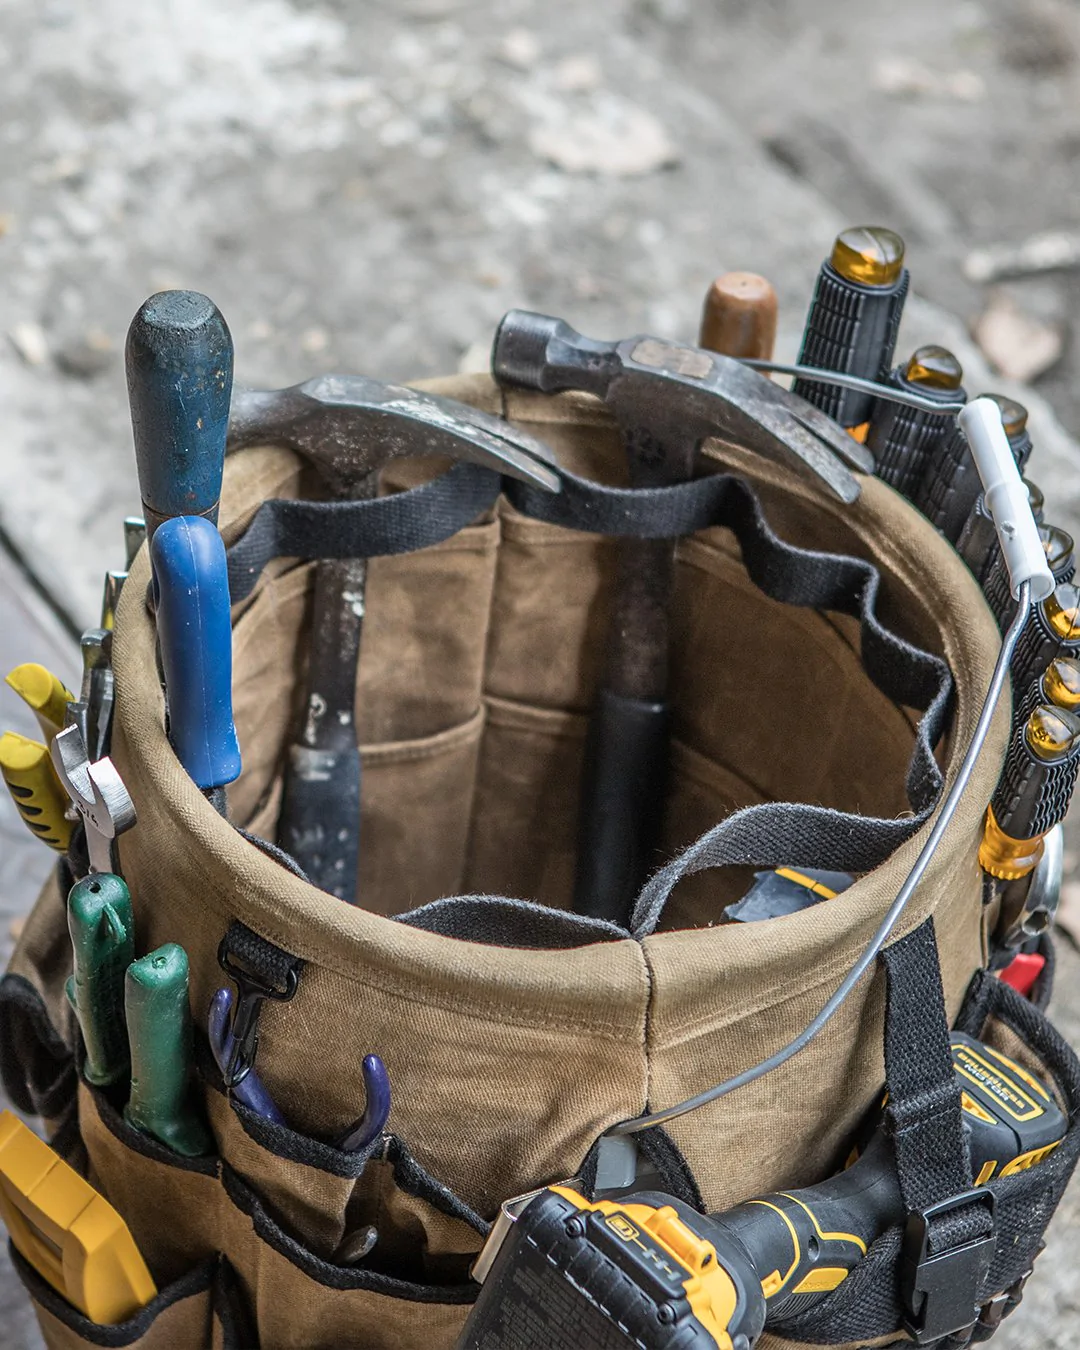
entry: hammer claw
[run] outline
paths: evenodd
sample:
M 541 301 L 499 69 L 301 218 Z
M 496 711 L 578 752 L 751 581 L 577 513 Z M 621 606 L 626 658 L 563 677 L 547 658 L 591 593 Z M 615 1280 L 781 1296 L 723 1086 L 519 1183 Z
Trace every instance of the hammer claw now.
M 841 428 L 828 416 L 793 392 L 783 391 L 790 395 L 792 415 L 812 434 L 831 449 L 852 468 L 861 473 L 871 475 L 875 468 L 874 457 L 868 448 Z
M 279 391 L 234 389 L 228 439 L 230 452 L 255 443 L 284 445 L 306 456 L 324 479 L 336 487 L 338 495 L 351 496 L 359 481 L 395 457 L 436 454 L 469 461 L 554 492 L 560 490 L 556 461 L 548 446 L 493 416 L 445 398 L 359 376 L 325 375 Z
M 779 462 L 799 462 L 827 484 L 845 502 L 856 500 L 860 487 L 845 465 L 867 473 L 874 469 L 869 452 L 829 418 L 806 401 L 735 360 L 718 356 L 711 389 L 729 408 L 725 417 L 716 409 L 717 422 L 724 420 L 748 449 Z
M 790 464 L 797 461 L 825 483 L 846 503 L 854 502 L 859 494 L 859 485 L 831 446 L 827 444 L 786 410 L 777 410 L 777 415 L 766 422 L 763 418 L 759 424 L 761 432 L 770 432 L 768 447 L 764 443 L 767 437 L 750 435 L 745 438 L 746 443 L 765 457 Z

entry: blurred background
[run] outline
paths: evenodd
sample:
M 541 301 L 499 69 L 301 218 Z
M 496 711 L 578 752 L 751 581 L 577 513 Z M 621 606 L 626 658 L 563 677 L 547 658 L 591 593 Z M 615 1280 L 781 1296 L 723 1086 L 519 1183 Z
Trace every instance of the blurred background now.
M 934 339 L 961 356 L 969 392 L 1011 392 L 1030 408 L 1035 447 L 1030 473 L 1046 492 L 1051 520 L 1080 536 L 1080 352 L 1070 325 L 1080 286 L 1080 6 L 1073 0 L 909 0 L 902 6 L 839 0 L 605 0 L 588 6 L 567 0 L 179 0 L 149 6 L 130 0 L 0 0 L 0 652 L 7 664 L 41 659 L 76 680 L 74 633 L 96 621 L 104 569 L 122 565 L 122 517 L 139 509 L 122 359 L 128 321 L 148 293 L 173 286 L 203 290 L 218 302 L 235 336 L 237 382 L 274 388 L 334 369 L 397 379 L 484 368 L 496 319 L 515 304 L 559 314 L 593 336 L 645 331 L 693 341 L 705 288 L 716 273 L 737 267 L 766 273 L 781 296 L 780 358 L 794 358 L 816 271 L 843 223 L 888 224 L 906 237 L 913 284 L 897 354 Z M 1080 1299 L 1072 1286 L 1080 1199 L 1073 1188 L 1020 1318 L 997 1338 L 1004 1347 L 1075 1345 Z M 0 948 L 9 942 L 48 862 L 3 798 Z M 40 1345 L 6 1264 L 0 1272 L 0 1347 Z M 1063 941 L 1054 1016 L 1080 1041 L 1080 958 Z M 34 733 L 14 695 L 2 691 L 4 724 Z M 1079 928 L 1076 877 L 1066 883 L 1066 916 Z

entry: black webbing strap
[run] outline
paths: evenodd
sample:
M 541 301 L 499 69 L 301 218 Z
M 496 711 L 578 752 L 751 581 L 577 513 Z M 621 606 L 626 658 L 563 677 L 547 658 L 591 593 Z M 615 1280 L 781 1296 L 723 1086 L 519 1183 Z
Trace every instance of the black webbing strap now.
M 233 960 L 237 960 L 262 983 L 274 989 L 285 989 L 298 978 L 304 967 L 304 961 L 276 946 L 238 920 L 232 920 L 221 945 L 222 952 Z
M 439 543 L 461 530 L 496 501 L 503 483 L 498 473 L 462 461 L 445 473 L 413 489 L 371 500 L 318 502 L 272 498 L 261 505 L 243 536 L 227 551 L 230 594 L 234 603 L 248 596 L 267 563 L 275 557 L 324 558 L 373 557 L 411 552 Z
M 309 558 L 386 555 L 424 547 L 448 537 L 493 503 L 499 490 L 525 515 L 568 528 L 624 537 L 674 538 L 716 525 L 728 526 L 738 539 L 749 576 L 766 594 L 780 602 L 846 613 L 860 620 L 862 662 L 871 680 L 892 702 L 922 710 L 905 785 L 912 812 L 899 819 L 875 818 L 808 804 L 766 803 L 736 813 L 705 834 L 651 880 L 639 898 L 631 928 L 640 937 L 655 928 L 671 890 L 681 877 L 707 868 L 734 864 L 758 866 L 805 865 L 858 873 L 875 868 L 922 826 L 938 802 L 944 779 L 932 751 L 945 726 L 952 694 L 952 678 L 944 661 L 897 636 L 878 620 L 876 609 L 881 576 L 871 563 L 851 557 L 794 547 L 770 529 L 750 485 L 731 475 L 708 475 L 669 488 L 622 489 L 603 486 L 562 471 L 560 493 L 548 493 L 465 463 L 421 487 L 372 501 L 320 503 L 273 501 L 263 504 L 245 535 L 229 551 L 230 582 L 234 601 L 249 593 L 261 568 L 274 556 Z
M 902 1192 L 907 1210 L 918 1210 L 970 1189 L 970 1155 L 962 1127 L 961 1090 L 953 1067 L 933 922 L 930 918 L 910 934 L 883 950 L 882 959 L 887 975 L 885 1034 L 886 1083 L 890 1095 L 885 1117 L 895 1145 Z
M 962 1124 L 961 1088 L 953 1066 L 933 918 L 881 953 L 887 976 L 885 1058 L 888 1099 L 884 1120 L 894 1145 L 901 1192 L 908 1215 L 902 1266 L 902 1286 L 909 1328 L 921 1344 L 934 1341 L 974 1324 L 995 1245 L 994 1196 L 985 1189 L 973 1190 L 969 1148 Z

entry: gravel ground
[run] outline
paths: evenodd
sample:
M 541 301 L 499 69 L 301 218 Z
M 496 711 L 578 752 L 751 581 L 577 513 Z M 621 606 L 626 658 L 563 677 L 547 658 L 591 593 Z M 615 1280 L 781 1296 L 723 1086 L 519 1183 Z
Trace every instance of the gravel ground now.
M 646 330 L 693 338 L 703 292 L 716 271 L 743 266 L 768 273 L 781 295 L 781 354 L 793 355 L 816 268 L 841 223 L 875 219 L 905 233 L 917 296 L 909 303 L 900 349 L 936 337 L 962 355 L 970 389 L 1012 389 L 1032 408 L 1037 447 L 1033 467 L 1059 524 L 1080 531 L 1080 356 L 1069 326 L 1080 273 L 1066 270 L 993 286 L 969 281 L 963 267 L 973 250 L 1050 230 L 1079 231 L 1077 99 L 1080 7 L 1070 0 L 909 1 L 901 9 L 836 0 L 799 5 L 792 0 L 611 0 L 603 5 L 507 0 L 496 8 L 469 0 L 179 0 L 151 7 L 128 0 L 0 0 L 0 516 L 9 596 L 28 593 L 12 557 L 24 559 L 73 629 L 95 621 L 103 570 L 120 562 L 122 516 L 138 508 L 122 371 L 124 330 L 143 297 L 166 286 L 195 286 L 217 299 L 236 336 L 238 382 L 276 387 L 337 367 L 394 379 L 483 366 L 496 319 L 513 304 L 561 314 L 596 336 Z M 1073 1347 L 1080 1325 L 1072 1284 L 1080 1202 L 1073 1188 L 1020 1318 L 997 1337 L 1004 1346 Z M 1006 303 L 1029 324 L 1006 326 L 1005 367 L 1019 370 L 1047 342 L 1061 353 L 1032 389 L 1011 383 L 986 366 L 969 333 L 986 306 Z M 54 618 L 39 604 L 37 617 L 5 609 L 0 630 L 25 635 L 10 661 L 53 652 Z M 1080 957 L 1064 952 L 1055 1013 L 1063 1028 L 1080 1041 Z M 33 889 L 5 823 L 4 915 L 15 915 Z M 7 1309 L 19 1303 L 0 1279 L 0 1346 L 39 1344 Z

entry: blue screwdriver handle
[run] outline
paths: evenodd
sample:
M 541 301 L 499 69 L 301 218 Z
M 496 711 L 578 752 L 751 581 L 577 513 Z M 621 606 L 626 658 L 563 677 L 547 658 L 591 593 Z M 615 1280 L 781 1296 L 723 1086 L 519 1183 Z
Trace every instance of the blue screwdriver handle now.
M 167 518 L 179 515 L 201 515 L 216 523 L 222 480 L 233 375 L 233 342 L 225 320 L 213 302 L 198 292 L 176 290 L 154 294 L 142 305 L 129 326 L 126 348 L 127 381 L 140 488 L 148 536 Z
M 158 639 L 168 701 L 170 740 L 183 767 L 199 788 L 205 791 L 233 782 L 241 773 L 241 758 L 232 712 L 232 640 L 226 554 L 218 529 L 205 517 L 177 516 L 161 523 L 150 544 Z

